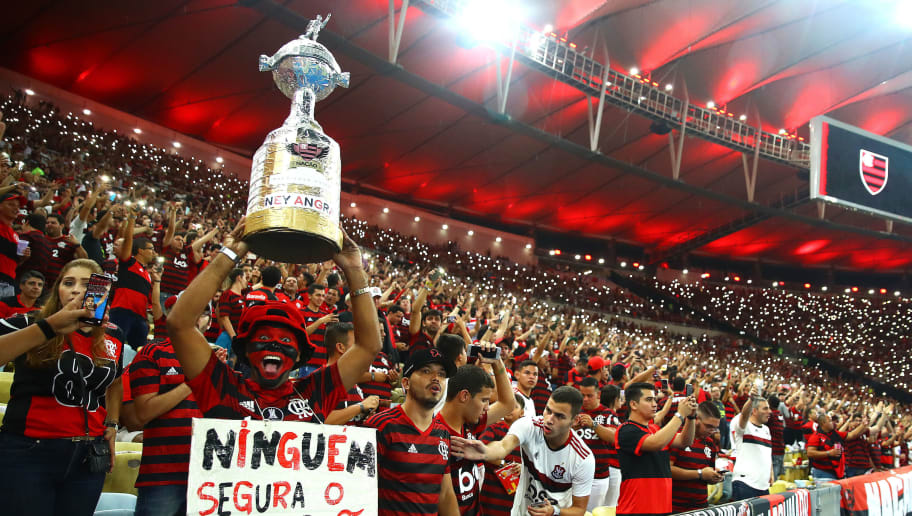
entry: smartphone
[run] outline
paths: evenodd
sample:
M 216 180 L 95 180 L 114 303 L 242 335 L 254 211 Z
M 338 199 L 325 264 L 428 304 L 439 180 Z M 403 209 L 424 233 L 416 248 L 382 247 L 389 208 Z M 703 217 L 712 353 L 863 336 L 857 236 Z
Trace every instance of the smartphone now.
M 663 391 L 666 390 L 668 390 L 669 386 L 669 382 L 668 379 L 661 379 L 661 387 Z
M 451 316 L 447 316 L 447 323 L 454 323 L 456 319 L 456 316 L 450 315 Z
M 693 395 L 694 388 L 692 384 L 687 384 L 685 388 L 685 395 L 688 396 L 688 397 Z
M 113 278 L 107 275 L 93 273 L 90 277 L 82 304 L 82 308 L 92 310 L 92 317 L 80 318 L 79 320 L 90 325 L 99 326 L 101 325 L 108 309 L 110 298 L 110 294 L 113 283 Z
M 482 347 L 478 345 L 471 345 L 469 352 L 469 357 L 473 357 L 477 358 L 479 357 L 496 360 L 500 358 L 501 354 L 501 347 L 495 347 L 489 350 Z
M 109 200 L 110 202 L 114 202 L 116 200 L 117 196 L 115 192 L 111 192 L 109 196 Z

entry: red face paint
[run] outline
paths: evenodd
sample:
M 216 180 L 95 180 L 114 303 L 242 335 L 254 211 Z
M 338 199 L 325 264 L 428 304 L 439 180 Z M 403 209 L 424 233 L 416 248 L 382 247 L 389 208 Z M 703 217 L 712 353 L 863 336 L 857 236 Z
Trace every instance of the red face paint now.
M 264 326 L 255 330 L 247 345 L 248 352 L 247 356 L 252 368 L 256 370 L 262 380 L 271 383 L 279 379 L 293 368 L 299 356 L 295 334 L 288 329 Z

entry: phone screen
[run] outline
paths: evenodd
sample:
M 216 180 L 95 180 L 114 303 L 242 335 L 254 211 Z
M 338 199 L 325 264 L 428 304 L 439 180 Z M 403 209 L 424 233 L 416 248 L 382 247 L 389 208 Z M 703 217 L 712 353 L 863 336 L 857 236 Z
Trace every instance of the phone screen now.
M 692 384 L 687 384 L 685 390 L 686 397 L 687 396 L 689 396 L 693 395 L 694 388 Z
M 662 390 L 666 390 L 669 388 L 669 384 L 667 379 L 662 379 L 661 382 L 661 386 Z
M 469 356 L 472 357 L 480 357 L 491 359 L 496 359 L 500 358 L 501 349 L 499 347 L 495 347 L 490 350 L 484 350 L 481 346 L 477 345 L 470 345 Z
M 107 275 L 91 274 L 81 308 L 86 308 L 93 311 L 92 318 L 82 318 L 79 320 L 96 326 L 101 325 L 109 305 L 111 288 L 113 283 L 113 278 Z

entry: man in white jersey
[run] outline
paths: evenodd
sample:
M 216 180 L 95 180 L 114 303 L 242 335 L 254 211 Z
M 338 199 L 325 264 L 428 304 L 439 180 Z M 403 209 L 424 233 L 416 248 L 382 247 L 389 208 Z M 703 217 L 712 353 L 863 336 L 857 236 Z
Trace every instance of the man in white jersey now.
M 593 454 L 586 444 L 570 428 L 582 408 L 582 396 L 578 390 L 567 385 L 554 390 L 541 417 L 524 417 L 516 421 L 502 440 L 484 444 L 480 441 L 451 437 L 451 452 L 458 457 L 489 462 L 496 462 L 501 460 L 519 444 L 521 448 L 523 467 L 515 497 L 511 516 L 584 516 L 588 502 L 595 470 L 595 462 Z
M 740 413 L 731 420 L 732 443 L 736 451 L 736 460 L 733 472 L 732 501 L 736 501 L 768 494 L 773 481 L 772 464 L 772 444 L 770 430 L 766 424 L 770 416 L 769 402 L 760 396 L 758 387 L 754 386 Z

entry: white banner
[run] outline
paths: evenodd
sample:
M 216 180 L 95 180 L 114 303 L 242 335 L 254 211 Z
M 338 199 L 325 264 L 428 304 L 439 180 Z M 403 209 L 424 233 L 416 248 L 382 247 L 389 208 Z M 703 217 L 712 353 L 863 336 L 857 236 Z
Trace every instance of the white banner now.
M 295 422 L 204 419 L 193 419 L 187 500 L 187 514 L 196 516 L 239 514 L 365 516 L 377 514 L 377 473 L 376 434 L 374 429 Z

